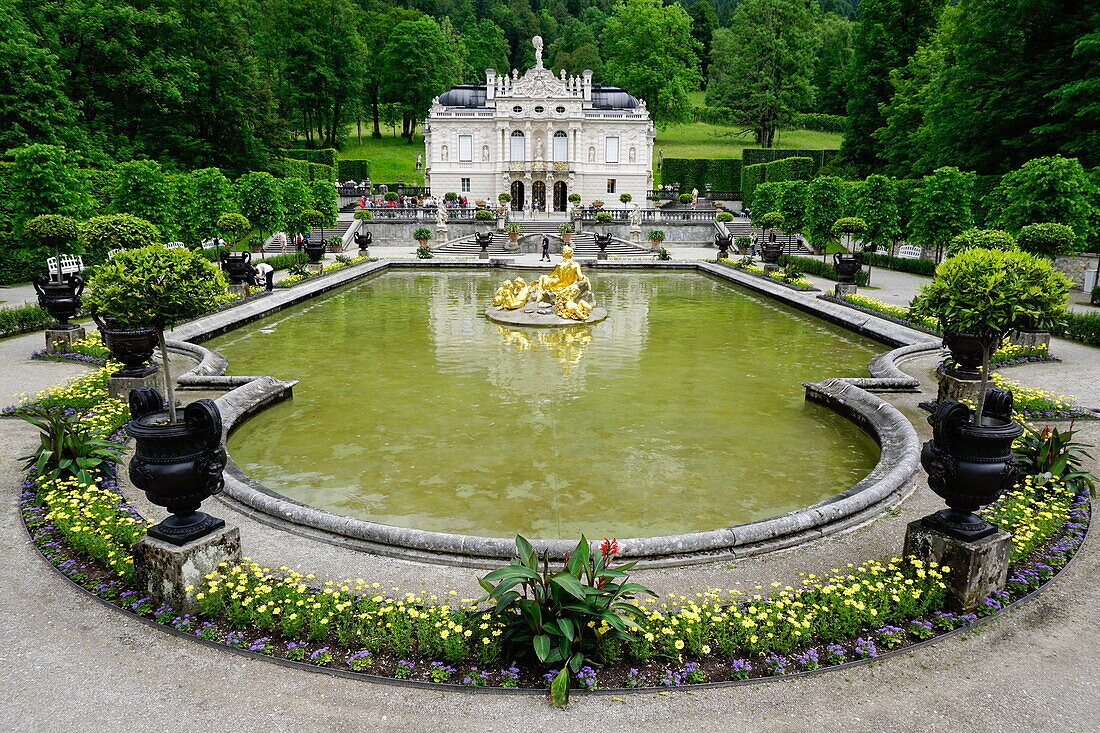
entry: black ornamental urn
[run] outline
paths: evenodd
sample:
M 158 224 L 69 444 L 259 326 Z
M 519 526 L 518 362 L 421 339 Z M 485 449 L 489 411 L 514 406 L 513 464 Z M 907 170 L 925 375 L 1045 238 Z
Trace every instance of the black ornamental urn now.
M 92 317 L 100 330 L 103 342 L 114 358 L 123 364 L 123 368 L 116 372 L 111 376 L 129 378 L 143 378 L 158 371 L 158 366 L 149 363 L 154 351 L 159 343 L 157 331 L 152 326 L 144 325 L 129 326 L 103 319 L 98 314 L 93 312 Z
M 57 281 L 52 279 L 48 276 L 38 276 L 33 282 L 33 286 L 38 296 L 38 303 L 45 310 L 57 321 L 50 330 L 74 330 L 80 327 L 76 324 L 70 323 L 69 319 L 75 316 L 82 304 L 81 295 L 85 286 L 85 282 L 81 276 L 74 274 Z
M 782 253 L 782 245 L 772 238 L 764 243 L 761 254 L 762 260 L 766 263 L 773 264 L 777 264 Z
M 595 242 L 598 248 L 597 259 L 607 259 L 607 254 L 606 249 L 611 243 L 613 234 L 607 233 L 595 234 Z
M 369 231 L 357 231 L 354 236 L 354 241 L 361 255 L 367 256 L 365 254 L 368 250 L 373 240 L 373 233 Z
M 943 400 L 928 419 L 933 428 L 933 439 L 924 444 L 921 455 L 921 462 L 928 475 L 929 486 L 949 507 L 924 518 L 921 524 L 967 542 L 980 539 L 996 532 L 997 528 L 974 513 L 978 509 L 994 502 L 1005 491 L 1010 490 L 1018 478 L 1018 466 L 1012 450 L 1012 442 L 1023 433 L 1023 428 L 1012 420 L 1012 395 L 1007 389 L 992 389 L 987 392 L 984 410 L 984 420 L 976 422 L 977 417 L 971 408 L 955 400 Z
M 733 243 L 733 234 L 728 235 L 714 234 L 714 243 L 718 250 L 718 259 L 725 259 L 729 257 L 729 250 Z
M 862 268 L 862 259 L 860 254 L 836 253 L 833 256 L 834 266 L 837 273 L 838 282 L 848 284 L 853 283 L 855 276 L 859 273 Z
M 490 230 L 485 232 L 474 232 L 475 240 L 480 249 L 480 258 L 484 259 L 488 259 L 488 249 L 492 241 L 493 234 Z
M 146 530 L 150 536 L 178 546 L 202 537 L 224 526 L 225 521 L 199 511 L 202 501 L 221 491 L 224 485 L 223 472 L 227 458 L 222 443 L 222 423 L 219 410 L 212 400 L 202 398 L 183 409 L 183 421 L 170 425 L 161 394 L 155 389 L 146 387 L 131 391 L 129 400 L 132 418 L 125 431 L 135 439 L 135 452 L 129 466 L 129 476 L 134 485 L 145 492 L 150 502 L 168 509 L 173 515 Z
M 954 365 L 947 372 L 954 377 L 967 380 L 976 380 L 981 378 L 980 369 L 982 365 L 984 356 L 987 350 L 991 353 L 1004 337 L 1002 333 L 970 334 L 953 331 L 944 331 L 942 343 L 949 351 Z
M 319 239 L 316 241 L 310 240 L 305 244 L 304 249 L 307 255 L 310 264 L 316 264 L 320 263 L 326 250 L 324 242 Z
M 226 275 L 229 284 L 234 285 L 244 284 L 250 281 L 252 275 L 251 268 L 251 252 L 234 252 L 222 251 L 219 255 L 221 266 Z

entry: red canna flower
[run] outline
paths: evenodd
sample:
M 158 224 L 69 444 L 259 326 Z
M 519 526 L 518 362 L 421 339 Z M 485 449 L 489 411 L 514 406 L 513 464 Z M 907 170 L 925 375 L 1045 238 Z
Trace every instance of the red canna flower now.
M 599 547 L 600 551 L 604 558 L 608 558 L 612 556 L 620 554 L 620 548 L 617 539 L 611 539 L 605 538 Z

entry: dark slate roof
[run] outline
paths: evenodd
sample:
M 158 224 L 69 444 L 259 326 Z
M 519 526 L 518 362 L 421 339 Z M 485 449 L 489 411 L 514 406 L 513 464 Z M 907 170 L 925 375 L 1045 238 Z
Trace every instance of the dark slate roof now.
M 481 108 L 486 107 L 486 84 L 465 84 L 456 86 L 440 95 L 439 104 L 448 107 Z M 639 105 L 639 100 L 619 87 L 603 85 L 592 85 L 593 108 L 610 110 L 623 109 L 636 109 Z

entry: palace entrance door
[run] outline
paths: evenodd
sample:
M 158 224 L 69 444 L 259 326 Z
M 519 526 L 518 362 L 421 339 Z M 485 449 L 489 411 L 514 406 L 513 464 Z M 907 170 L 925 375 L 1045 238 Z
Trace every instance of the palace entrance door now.
M 546 187 L 544 181 L 534 181 L 532 185 L 532 201 L 533 209 L 537 211 L 546 211 Z
M 511 194 L 512 198 L 511 205 L 513 210 L 522 210 L 525 205 L 525 188 L 522 181 L 513 181 L 511 185 Z
M 567 184 L 563 181 L 556 181 L 553 187 L 553 210 L 561 212 L 566 211 L 567 201 Z

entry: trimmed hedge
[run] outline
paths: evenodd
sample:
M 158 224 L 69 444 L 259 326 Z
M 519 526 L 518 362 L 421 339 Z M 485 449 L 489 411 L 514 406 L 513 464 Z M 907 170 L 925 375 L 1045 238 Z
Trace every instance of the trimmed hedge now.
M 790 157 L 767 163 L 765 178 L 766 182 L 775 182 L 793 180 L 805 180 L 812 177 L 814 170 L 813 160 L 806 157 Z
M 750 206 L 752 202 L 752 196 L 756 186 L 766 181 L 766 162 L 752 165 L 745 165 L 742 169 L 740 190 L 742 194 L 742 202 L 744 206 Z
M 365 159 L 342 159 L 337 162 L 337 179 L 342 182 L 349 180 L 362 181 L 370 178 L 371 162 Z
M 865 258 L 871 265 L 887 269 L 930 277 L 934 275 L 936 263 L 928 260 L 899 258 L 884 254 L 864 254 Z
M 281 172 L 284 178 L 298 178 L 302 180 L 309 180 L 309 163 L 303 160 L 293 159 L 285 159 L 282 161 Z
M 310 163 L 314 163 L 328 166 L 335 169 L 337 165 L 337 150 L 330 148 L 323 149 L 285 149 L 281 151 L 284 158 L 303 160 Z
M 336 181 L 336 170 L 335 166 L 330 166 L 325 164 L 313 163 L 308 163 L 308 180 L 315 181 L 325 181 L 331 183 Z
M 819 259 L 797 256 L 781 255 L 779 264 L 785 267 L 789 264 L 806 274 L 814 275 L 837 281 L 839 278 L 835 266 L 830 262 Z M 862 269 L 853 278 L 854 284 L 858 286 L 866 286 L 868 277 L 867 269 Z
M 1056 335 L 1094 346 L 1100 346 L 1100 313 L 1091 313 L 1085 314 L 1073 312 L 1067 312 L 1064 317 L 1065 327 L 1054 334 Z
M 736 116 L 733 110 L 727 107 L 717 107 L 703 105 L 693 107 L 692 112 L 692 121 L 699 123 L 705 123 L 719 125 L 732 125 L 737 124 Z
M 32 248 L 9 251 L 0 256 L 0 285 L 12 285 L 28 283 L 36 276 L 46 274 L 46 258 L 54 254 L 49 250 Z
M 28 305 L 5 308 L 0 308 L 0 337 L 2 337 L 45 329 L 54 323 L 54 319 L 43 309 L 38 304 L 28 304 Z
M 740 189 L 742 162 L 737 159 L 699 159 L 665 158 L 662 164 L 661 179 L 664 184 L 680 183 L 680 191 L 689 192 L 694 189 L 704 192 L 708 182 L 714 191 L 736 191 Z
M 795 116 L 794 121 L 795 126 L 804 129 L 832 133 L 844 133 L 847 121 L 847 117 L 843 115 L 834 115 L 819 113 L 803 113 Z
M 769 149 L 753 149 L 745 148 L 742 153 L 742 161 L 745 166 L 773 162 L 784 158 L 795 157 L 809 157 L 813 162 L 815 174 L 818 169 L 839 154 L 839 150 L 791 150 Z

